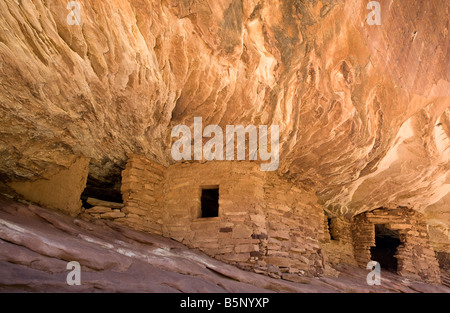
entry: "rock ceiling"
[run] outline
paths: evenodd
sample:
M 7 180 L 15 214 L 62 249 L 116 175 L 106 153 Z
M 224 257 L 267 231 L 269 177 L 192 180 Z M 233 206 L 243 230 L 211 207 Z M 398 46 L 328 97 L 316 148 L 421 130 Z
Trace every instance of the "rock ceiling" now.
M 161 1 L 139 0 L 79 0 L 81 25 L 68 25 L 67 0 L 1 0 L 0 6 L 0 174 L 3 180 L 23 180 L 47 177 L 73 162 L 73 155 L 80 153 L 91 158 L 91 177 L 108 182 L 123 166 L 128 152 L 140 153 L 165 165 L 172 163 L 170 130 L 177 124 L 192 125 L 195 116 L 202 116 L 204 124 L 233 125 L 280 125 L 280 174 L 317 191 L 318 197 L 328 210 L 336 213 L 351 214 L 382 206 L 408 206 L 427 213 L 430 220 L 436 217 L 436 223 L 450 224 L 450 66 L 449 31 L 450 9 L 446 1 L 436 0 L 422 1 L 419 6 L 413 1 L 380 1 L 381 25 L 367 24 L 368 0 L 349 1 L 279 0 L 169 0 Z

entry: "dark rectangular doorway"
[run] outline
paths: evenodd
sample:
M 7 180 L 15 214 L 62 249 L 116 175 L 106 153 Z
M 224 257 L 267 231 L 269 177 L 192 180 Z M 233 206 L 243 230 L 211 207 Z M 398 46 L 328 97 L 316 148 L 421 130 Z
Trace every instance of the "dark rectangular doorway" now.
M 398 264 L 397 259 L 395 256 L 398 247 L 401 243 L 399 235 L 397 231 L 389 229 L 383 224 L 375 224 L 375 246 L 371 248 L 371 256 L 373 261 L 377 261 L 383 269 L 393 272 L 397 272 L 397 266 Z

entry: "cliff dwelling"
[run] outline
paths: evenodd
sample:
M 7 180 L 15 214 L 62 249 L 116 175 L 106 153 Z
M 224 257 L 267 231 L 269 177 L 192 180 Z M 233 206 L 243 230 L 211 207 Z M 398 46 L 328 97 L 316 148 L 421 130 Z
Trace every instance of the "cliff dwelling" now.
M 380 267 L 390 271 L 397 272 L 398 266 L 398 262 L 396 256 L 397 250 L 401 243 L 398 231 L 393 230 L 389 230 L 384 224 L 375 224 L 375 246 L 371 247 L 371 260 L 376 260 L 380 263 Z
M 0 13 L 0 291 L 72 290 L 65 280 L 67 262 L 78 262 L 83 273 L 81 291 L 242 292 L 288 291 L 293 292 L 449 292 L 450 285 L 450 85 L 449 13 L 447 1 L 381 1 L 281 0 L 277 1 L 197 0 L 25 1 L 1 0 Z M 366 280 L 372 260 L 381 267 L 381 284 L 372 286 Z
M 334 216 L 321 208 L 314 193 L 273 173 L 257 171 L 258 165 L 251 162 L 216 162 L 176 164 L 166 167 L 149 160 L 142 155 L 130 154 L 122 175 L 121 190 L 124 204 L 89 198 L 90 208 L 85 208 L 81 216 L 87 220 L 106 219 L 136 229 L 174 239 L 192 248 L 198 249 L 213 257 L 241 268 L 274 277 L 295 281 L 301 276 L 320 276 L 332 271 L 333 265 L 342 264 L 365 266 L 371 260 L 379 262 L 382 269 L 407 277 L 434 283 L 441 283 L 439 265 L 429 239 L 426 223 L 423 215 L 411 209 L 403 207 L 390 209 L 378 208 L 349 218 Z

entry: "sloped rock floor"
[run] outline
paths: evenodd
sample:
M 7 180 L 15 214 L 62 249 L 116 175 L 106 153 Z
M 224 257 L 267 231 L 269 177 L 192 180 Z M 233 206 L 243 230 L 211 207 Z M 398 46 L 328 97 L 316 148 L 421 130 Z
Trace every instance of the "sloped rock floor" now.
M 405 279 L 392 273 L 382 272 L 381 286 L 367 286 L 366 281 L 367 270 L 344 265 L 335 268 L 340 272 L 338 277 L 305 278 L 301 284 L 275 279 L 255 273 L 247 272 L 209 257 L 199 251 L 193 250 L 175 241 L 158 236 L 128 229 L 107 221 L 88 222 L 74 218 L 30 204 L 18 202 L 0 197 L 0 292 L 240 292 L 288 292 L 297 293 L 322 292 L 450 292 L 450 288 L 443 285 L 432 285 Z M 70 271 L 66 267 L 69 261 L 78 261 L 81 265 L 81 286 L 68 286 L 65 279 Z

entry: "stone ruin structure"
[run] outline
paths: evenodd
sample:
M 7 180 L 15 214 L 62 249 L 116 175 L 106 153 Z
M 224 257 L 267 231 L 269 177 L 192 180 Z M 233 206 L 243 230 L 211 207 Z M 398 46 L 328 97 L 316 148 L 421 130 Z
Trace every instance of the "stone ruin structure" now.
M 301 281 L 301 276 L 316 276 L 333 274 L 332 265 L 347 264 L 365 267 L 370 260 L 377 260 L 384 269 L 396 272 L 402 276 L 434 283 L 440 283 L 439 265 L 429 241 L 427 227 L 423 216 L 415 211 L 404 207 L 390 209 L 378 208 L 372 211 L 359 214 L 350 219 L 330 216 L 318 203 L 315 193 L 278 176 L 271 172 L 262 172 L 256 169 L 257 164 L 245 161 L 241 162 L 180 163 L 165 167 L 148 160 L 143 156 L 132 154 L 122 174 L 122 184 L 123 208 L 103 211 L 99 206 L 86 210 L 84 214 L 109 219 L 132 228 L 164 236 L 183 243 L 189 247 L 199 249 L 211 256 L 242 268 L 275 277 L 293 281 Z
M 216 258 L 245 268 L 267 273 L 275 277 L 287 277 L 296 273 L 315 275 L 323 273 L 323 257 L 318 240 L 323 236 L 323 211 L 316 204 L 317 200 L 313 193 L 296 187 L 272 173 L 259 171 L 258 165 L 250 162 L 229 162 L 181 163 L 164 168 L 137 155 L 132 155 L 122 175 L 122 193 L 125 206 L 122 210 L 126 216 L 115 221 L 134 228 L 159 234 L 179 241 L 190 247 L 199 249 Z
M 450 273 L 450 61 L 448 1 L 380 1 L 382 25 L 369 25 L 369 0 L 341 1 L 247 1 L 213 0 L 191 1 L 82 0 L 81 25 L 68 24 L 67 1 L 0 1 L 0 125 L 0 193 L 12 194 L 8 188 L 34 203 L 88 219 L 106 219 L 136 229 L 169 237 L 241 268 L 296 281 L 305 275 L 333 275 L 333 266 L 345 263 L 365 267 L 370 258 L 379 258 L 381 265 L 404 276 L 438 283 L 439 279 L 438 263 Z M 179 163 L 170 154 L 174 139 L 170 133 L 177 124 L 195 128 L 196 117 L 209 126 L 256 125 L 279 128 L 279 165 L 276 172 L 261 173 L 258 164 L 244 161 Z M 81 210 L 85 195 L 110 202 L 95 201 Z M 100 186 L 99 192 L 87 192 Z
M 130 154 L 121 178 L 121 191 L 123 204 L 94 199 L 89 201 L 93 206 L 80 211 L 81 203 L 80 196 L 86 183 L 89 170 L 89 160 L 80 156 L 74 158 L 73 165 L 47 180 L 8 184 L 11 188 L 29 200 L 47 207 L 57 209 L 73 216 L 80 215 L 87 220 L 106 219 L 134 229 L 164 236 L 200 250 L 211 256 L 244 269 L 278 278 L 294 281 L 302 281 L 302 276 L 335 275 L 334 265 L 344 264 L 366 267 L 370 260 L 378 261 L 382 268 L 406 277 L 439 284 L 441 280 L 439 264 L 435 255 L 446 258 L 449 254 L 433 249 L 430 243 L 429 233 L 425 218 L 421 213 L 405 207 L 391 208 L 377 208 L 347 218 L 330 214 L 319 202 L 315 192 L 278 175 L 274 172 L 261 172 L 257 163 L 247 161 L 231 162 L 178 163 L 166 167 L 136 154 Z M 56 192 L 59 196 L 62 190 L 65 197 L 54 197 Z
M 435 257 L 435 253 L 431 247 L 429 241 L 427 228 L 423 216 L 417 212 L 406 208 L 399 208 L 389 210 L 379 209 L 361 214 L 355 217 L 353 232 L 354 254 L 358 265 L 363 266 L 372 259 L 379 260 L 381 264 L 385 261 L 385 265 L 394 270 L 399 274 L 406 277 L 412 277 L 432 282 L 440 282 L 440 274 L 439 265 Z M 391 249 L 391 260 L 385 260 L 388 255 Z M 389 244 L 389 241 L 393 242 L 398 241 L 395 245 Z

